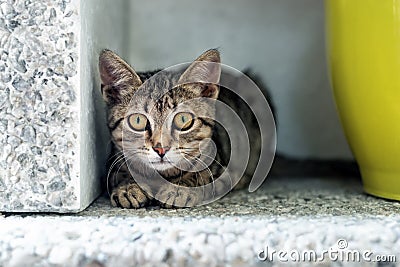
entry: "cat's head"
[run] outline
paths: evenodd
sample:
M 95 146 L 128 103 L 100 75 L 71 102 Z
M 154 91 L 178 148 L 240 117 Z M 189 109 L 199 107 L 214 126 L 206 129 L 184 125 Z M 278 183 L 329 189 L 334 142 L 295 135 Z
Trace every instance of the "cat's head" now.
M 205 52 L 192 63 L 182 71 L 162 71 L 151 76 L 147 73 L 139 74 L 116 54 L 108 50 L 103 51 L 100 56 L 99 63 L 102 85 L 102 93 L 109 110 L 109 127 L 111 131 L 113 141 L 118 148 L 129 156 L 129 160 L 144 164 L 160 171 L 179 168 L 188 169 L 198 161 L 202 152 L 209 145 L 214 124 L 215 110 L 215 101 L 219 93 L 219 81 L 221 72 L 219 51 L 213 49 Z

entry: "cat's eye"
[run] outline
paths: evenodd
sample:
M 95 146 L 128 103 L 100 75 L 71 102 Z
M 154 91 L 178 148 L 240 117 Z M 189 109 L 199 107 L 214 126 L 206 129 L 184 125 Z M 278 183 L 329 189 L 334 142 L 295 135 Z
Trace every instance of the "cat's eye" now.
M 194 117 L 193 114 L 187 112 L 183 112 L 175 115 L 174 120 L 174 126 L 179 130 L 184 131 L 190 129 L 193 125 L 194 121 Z
M 136 131 L 145 131 L 148 124 L 148 120 L 145 115 L 139 114 L 133 114 L 128 117 L 128 124 L 130 128 Z

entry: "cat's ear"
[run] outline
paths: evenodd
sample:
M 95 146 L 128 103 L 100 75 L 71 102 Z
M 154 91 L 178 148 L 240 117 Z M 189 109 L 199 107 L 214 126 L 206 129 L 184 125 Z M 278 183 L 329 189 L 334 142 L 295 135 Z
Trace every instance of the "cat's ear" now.
M 103 97 L 107 103 L 120 99 L 129 92 L 126 90 L 131 90 L 139 87 L 142 83 L 141 79 L 137 74 L 125 61 L 112 51 L 108 50 L 103 50 L 99 57 L 99 68 L 101 79 L 102 87 L 102 91 Z
M 215 49 L 212 49 L 205 52 L 192 63 L 182 75 L 179 80 L 177 84 L 188 84 L 186 85 L 194 84 L 198 85 L 199 83 L 202 85 L 200 89 L 200 96 L 212 98 L 217 99 L 219 92 L 219 84 L 221 73 L 220 56 L 219 51 Z

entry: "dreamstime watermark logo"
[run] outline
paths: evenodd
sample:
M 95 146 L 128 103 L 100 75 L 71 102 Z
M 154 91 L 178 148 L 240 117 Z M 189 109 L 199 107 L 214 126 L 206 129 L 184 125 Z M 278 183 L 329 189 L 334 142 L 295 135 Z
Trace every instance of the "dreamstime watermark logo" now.
M 267 246 L 256 255 L 260 261 L 267 261 L 272 262 L 276 261 L 281 262 L 323 262 L 327 261 L 338 262 L 336 261 L 345 262 L 386 262 L 393 263 L 397 260 L 395 255 L 388 255 L 376 254 L 370 250 L 354 250 L 349 248 L 349 245 L 346 239 L 339 239 L 336 244 L 328 249 L 318 252 L 314 250 L 306 250 L 300 251 L 295 249 L 290 251 L 273 249 Z
M 276 143 L 276 133 L 274 117 L 265 95 L 257 85 L 246 75 L 231 67 L 218 63 L 203 61 L 176 65 L 163 70 L 154 75 L 136 90 L 125 116 L 127 118 L 133 114 L 139 114 L 133 123 L 140 125 L 142 119 L 146 118 L 148 123 L 142 132 L 133 133 L 129 127 L 124 127 L 123 136 L 123 152 L 129 169 L 136 182 L 147 194 L 161 202 L 166 203 L 179 207 L 186 207 L 205 204 L 215 201 L 228 193 L 237 184 L 249 165 L 254 164 L 254 173 L 249 186 L 249 191 L 253 192 L 261 185 L 266 178 L 272 164 L 275 153 Z M 204 128 L 202 134 L 195 135 L 201 131 L 197 123 L 190 129 L 186 129 L 192 120 L 196 122 L 200 121 L 204 124 L 218 124 L 225 131 L 227 138 L 226 142 L 230 143 L 230 156 L 229 161 L 223 168 L 222 174 L 217 177 L 213 177 L 212 164 L 222 164 L 217 158 L 219 148 L 210 136 L 205 136 L 208 129 Z M 237 109 L 215 97 L 215 91 L 221 89 L 229 91 L 229 96 L 245 104 L 255 119 L 259 127 L 258 136 L 249 131 L 248 124 L 249 117 L 243 116 L 242 109 Z M 177 179 L 188 179 L 183 176 L 190 172 L 198 179 L 204 179 L 204 175 L 210 175 L 212 182 L 193 187 L 175 184 L 165 179 L 162 173 L 173 167 Z M 255 164 L 248 161 L 251 157 L 251 143 L 260 148 L 258 162 Z M 194 97 L 178 96 L 180 90 L 191 84 L 189 95 L 197 95 Z M 191 139 L 202 139 L 195 148 Z M 156 138 L 161 146 L 156 148 L 152 147 Z M 179 131 L 176 126 L 177 122 L 186 131 Z M 209 75 L 199 75 L 196 70 L 201 72 Z

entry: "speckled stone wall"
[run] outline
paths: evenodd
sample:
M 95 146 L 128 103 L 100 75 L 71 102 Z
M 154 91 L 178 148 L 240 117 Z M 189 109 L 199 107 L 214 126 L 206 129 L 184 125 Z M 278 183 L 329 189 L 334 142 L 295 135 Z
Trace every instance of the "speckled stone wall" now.
M 91 100 L 98 86 L 96 78 L 96 51 L 87 56 L 89 50 L 96 41 L 94 33 L 90 32 L 90 25 L 95 23 L 98 16 L 90 11 L 95 5 L 99 11 L 105 1 L 86 1 L 84 5 L 80 0 L 0 0 L 0 172 L 0 211 L 52 211 L 59 212 L 78 211 L 86 207 L 99 193 L 99 177 L 102 168 L 96 165 L 104 163 L 105 148 L 101 157 L 94 155 L 99 150 L 87 148 L 86 138 L 82 136 L 104 136 L 104 129 L 97 129 L 93 126 L 95 113 L 88 114 L 84 109 L 95 110 L 95 102 Z M 96 139 L 92 137 L 90 145 L 96 144 Z

